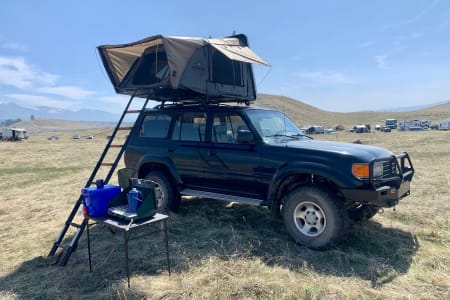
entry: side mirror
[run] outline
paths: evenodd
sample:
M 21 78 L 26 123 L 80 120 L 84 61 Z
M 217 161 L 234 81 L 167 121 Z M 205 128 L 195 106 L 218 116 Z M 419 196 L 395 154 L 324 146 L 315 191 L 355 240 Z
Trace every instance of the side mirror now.
M 238 131 L 236 139 L 237 143 L 242 144 L 254 144 L 254 137 L 251 131 L 247 130 L 240 130 L 242 131 Z

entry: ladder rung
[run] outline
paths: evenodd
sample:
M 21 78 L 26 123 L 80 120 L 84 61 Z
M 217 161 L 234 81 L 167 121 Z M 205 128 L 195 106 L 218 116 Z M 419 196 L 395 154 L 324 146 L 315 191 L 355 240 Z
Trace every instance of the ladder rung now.
M 134 127 L 132 126 L 125 126 L 123 127 L 119 127 L 118 130 L 130 130 Z
M 101 163 L 102 166 L 112 166 L 115 164 L 111 163 Z
M 56 246 L 59 248 L 66 250 L 69 246 L 68 244 L 57 243 Z
M 110 145 L 110 147 L 115 148 L 119 148 L 123 147 L 123 145 L 115 144 L 114 145 Z
M 126 111 L 126 113 L 139 113 L 142 111 L 140 110 L 130 110 Z
M 77 228 L 81 228 L 81 225 L 76 223 L 72 223 L 74 222 L 70 223 L 70 225 Z

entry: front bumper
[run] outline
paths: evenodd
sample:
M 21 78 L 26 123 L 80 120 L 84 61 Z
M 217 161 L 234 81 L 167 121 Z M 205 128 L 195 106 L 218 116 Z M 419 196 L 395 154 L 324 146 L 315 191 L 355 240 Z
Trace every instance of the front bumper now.
M 381 207 L 391 207 L 397 205 L 400 199 L 404 198 L 410 194 L 410 182 L 405 180 L 399 187 L 383 186 L 376 189 L 345 189 L 341 190 L 344 195 L 344 197 L 352 202 L 356 202 L 373 205 Z
M 408 153 L 404 152 L 390 158 L 395 169 L 395 173 L 385 178 L 376 178 L 370 177 L 367 185 L 359 188 L 349 189 L 340 189 L 346 199 L 352 202 L 374 205 L 380 207 L 391 207 L 397 205 L 400 200 L 410 194 L 410 184 L 415 172 Z M 380 161 L 386 161 L 382 159 L 378 159 L 370 162 L 370 175 L 372 172 L 374 163 Z

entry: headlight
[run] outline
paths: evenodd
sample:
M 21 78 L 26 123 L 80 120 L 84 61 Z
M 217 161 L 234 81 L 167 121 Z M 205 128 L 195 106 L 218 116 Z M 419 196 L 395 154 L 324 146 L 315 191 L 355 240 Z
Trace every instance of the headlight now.
M 379 161 L 377 162 L 375 162 L 373 166 L 373 178 L 383 177 L 383 162 Z

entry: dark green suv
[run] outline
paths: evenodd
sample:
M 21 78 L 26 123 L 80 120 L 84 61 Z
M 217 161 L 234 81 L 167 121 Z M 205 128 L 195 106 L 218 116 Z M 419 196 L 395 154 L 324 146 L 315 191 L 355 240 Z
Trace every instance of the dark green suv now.
M 351 220 L 356 221 L 371 218 L 383 207 L 393 207 L 404 197 L 410 194 L 410 183 L 415 172 L 407 152 L 398 155 L 379 147 L 355 144 L 312 140 L 280 111 L 247 106 L 185 104 L 181 105 L 167 105 L 148 110 L 141 114 L 131 133 L 125 155 L 126 166 L 135 169 L 140 178 L 152 179 L 158 183 L 158 206 L 175 211 L 180 207 L 181 195 L 188 195 L 269 207 L 274 215 L 282 215 L 288 232 L 297 242 L 315 249 L 329 247 L 338 241 L 346 231 Z

